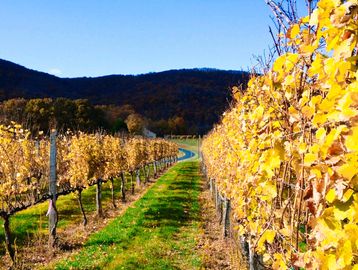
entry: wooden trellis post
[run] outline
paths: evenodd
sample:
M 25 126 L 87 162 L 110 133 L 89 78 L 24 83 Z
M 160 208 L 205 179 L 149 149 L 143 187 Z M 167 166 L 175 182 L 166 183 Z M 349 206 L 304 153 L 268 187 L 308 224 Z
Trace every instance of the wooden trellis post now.
M 57 131 L 53 130 L 50 135 L 50 160 L 49 189 L 49 193 L 50 197 L 49 206 L 47 214 L 49 218 L 49 246 L 53 248 L 56 244 L 56 230 L 58 219 L 58 214 L 56 206 L 57 185 L 56 162 L 57 151 L 56 146 Z
M 102 206 L 102 179 L 98 179 L 98 180 L 96 184 L 96 202 L 97 216 L 103 218 L 104 216 Z
M 139 186 L 140 186 L 141 182 L 140 175 L 140 169 L 137 169 L 136 172 L 136 185 Z
M 230 233 L 230 218 L 231 204 L 230 200 L 225 197 L 224 202 L 223 220 L 223 233 L 224 237 L 228 237 Z
M 122 172 L 120 173 L 121 181 L 121 188 L 122 202 L 125 202 L 126 201 L 126 197 L 125 182 L 125 177 L 124 172 Z

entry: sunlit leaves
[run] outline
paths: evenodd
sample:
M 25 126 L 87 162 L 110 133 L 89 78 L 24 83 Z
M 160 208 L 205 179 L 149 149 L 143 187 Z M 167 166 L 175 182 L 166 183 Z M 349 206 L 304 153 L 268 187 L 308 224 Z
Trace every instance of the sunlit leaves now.
M 232 109 L 226 112 L 221 123 L 205 138 L 202 148 L 208 175 L 217 182 L 220 190 L 233 201 L 236 216 L 240 224 L 238 232 L 256 245 L 256 250 L 264 255 L 265 263 L 275 269 L 287 269 L 294 266 L 310 269 L 351 269 L 358 260 L 357 252 L 358 218 L 358 73 L 357 69 L 358 19 L 357 1 L 321 0 L 311 16 L 301 19 L 300 23 L 292 25 L 286 35 L 293 49 L 276 59 L 271 70 L 262 76 L 251 79 L 245 92 L 237 94 L 236 102 Z
M 100 179 L 107 179 L 117 177 L 120 173 L 139 168 L 154 161 L 177 156 L 178 146 L 174 143 L 161 139 L 148 139 L 140 138 L 126 139 L 99 133 L 91 134 L 67 132 L 58 136 L 56 141 L 57 159 L 57 179 L 58 191 L 71 190 L 80 190 L 94 184 Z M 50 147 L 49 139 L 40 134 L 41 138 L 32 138 L 30 132 L 24 129 L 19 125 L 13 123 L 9 126 L 0 125 L 0 210 L 9 213 L 21 205 L 34 203 L 48 194 L 48 190 Z

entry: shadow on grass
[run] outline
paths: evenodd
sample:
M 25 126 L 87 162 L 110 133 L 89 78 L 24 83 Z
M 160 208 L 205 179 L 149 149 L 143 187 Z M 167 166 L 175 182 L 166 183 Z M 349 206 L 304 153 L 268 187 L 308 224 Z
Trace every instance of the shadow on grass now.
M 44 202 L 16 214 L 10 218 L 10 223 L 12 234 L 12 239 L 16 240 L 16 245 L 19 247 L 26 245 L 37 237 L 47 237 L 48 223 L 48 219 L 46 216 L 48 202 Z M 60 197 L 57 202 L 57 207 L 59 215 L 59 219 L 58 228 L 60 229 L 64 228 L 70 224 L 76 223 L 80 224 L 82 220 L 82 215 L 79 208 L 79 204 L 73 193 L 65 196 Z M 83 191 L 82 196 L 83 205 L 87 215 L 90 215 L 94 213 L 96 209 L 95 194 L 95 187 L 91 187 Z M 102 195 L 103 197 L 103 202 L 105 206 L 110 207 L 111 196 L 110 183 L 108 182 L 103 185 Z M 4 244 L 5 239 L 3 229 L 3 220 L 0 220 L 0 256 L 5 255 L 5 248 Z M 120 184 L 119 180 L 115 180 L 114 186 L 117 202 L 120 200 L 119 193 L 120 195 Z
M 197 170 L 192 168 L 188 169 L 185 166 L 178 171 L 179 176 L 166 187 L 167 191 L 161 193 L 157 197 L 157 203 L 153 202 L 148 210 L 144 212 L 145 219 L 144 226 L 149 227 L 154 227 L 152 226 L 161 227 L 170 226 L 174 227 L 178 230 L 183 226 L 187 225 L 188 221 L 192 222 L 197 221 L 197 217 L 191 210 L 193 204 L 197 202 L 197 197 L 192 194 L 200 191 L 200 183 L 196 180 L 197 176 Z
M 194 162 L 186 162 L 177 165 L 155 183 L 153 187 L 139 200 L 132 206 L 127 209 L 124 215 L 114 220 L 104 229 L 90 237 L 81 252 L 69 260 L 60 262 L 55 269 L 103 269 L 148 269 L 177 269 L 175 261 L 181 256 L 185 256 L 183 261 L 187 261 L 187 255 L 181 255 L 177 258 L 172 256 L 177 250 L 181 250 L 181 254 L 192 254 L 192 248 L 188 248 L 188 244 L 181 237 L 181 233 L 188 227 L 193 235 L 188 238 L 193 239 L 197 231 L 195 225 L 200 219 L 200 212 L 198 198 L 201 188 L 198 172 L 198 165 Z M 154 268 L 149 267 L 151 264 Z

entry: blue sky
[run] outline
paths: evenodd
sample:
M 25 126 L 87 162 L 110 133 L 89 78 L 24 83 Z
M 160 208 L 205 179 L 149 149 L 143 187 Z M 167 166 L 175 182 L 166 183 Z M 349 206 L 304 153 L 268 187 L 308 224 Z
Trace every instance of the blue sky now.
M 0 0 L 0 58 L 15 62 L 32 69 L 48 72 L 63 77 L 98 76 L 112 74 L 137 74 L 172 69 L 202 67 L 225 69 L 241 69 L 246 70 L 255 63 L 252 56 L 261 54 L 271 42 L 268 30 L 270 11 L 263 0 L 90 0 Z

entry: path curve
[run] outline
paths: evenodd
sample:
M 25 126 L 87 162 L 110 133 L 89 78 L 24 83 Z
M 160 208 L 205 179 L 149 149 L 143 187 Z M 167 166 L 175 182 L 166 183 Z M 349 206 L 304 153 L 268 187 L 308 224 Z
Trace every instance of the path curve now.
M 193 157 L 195 156 L 195 153 L 189 150 L 183 148 L 179 148 L 179 151 L 183 152 L 184 154 L 185 155 L 179 158 L 178 157 L 178 161 L 182 161 Z

